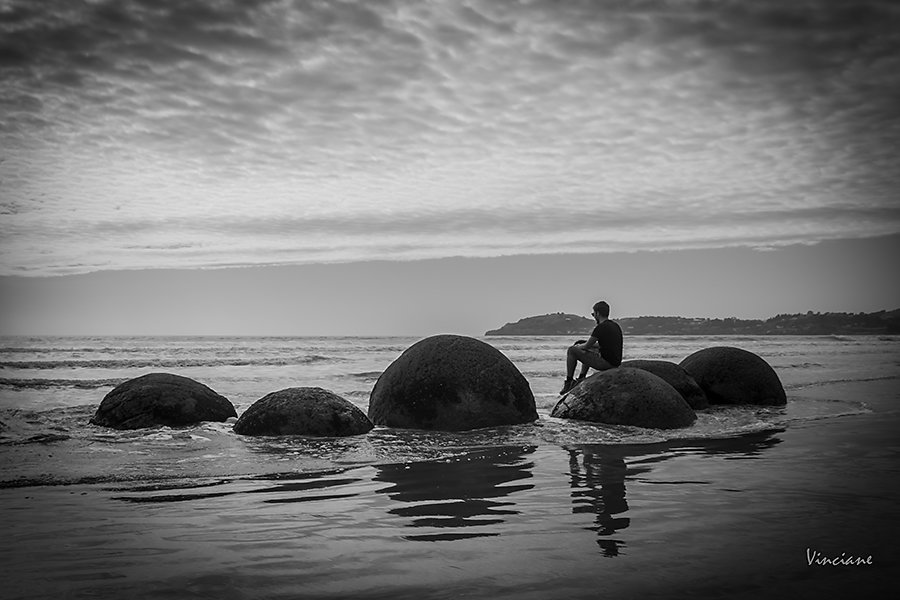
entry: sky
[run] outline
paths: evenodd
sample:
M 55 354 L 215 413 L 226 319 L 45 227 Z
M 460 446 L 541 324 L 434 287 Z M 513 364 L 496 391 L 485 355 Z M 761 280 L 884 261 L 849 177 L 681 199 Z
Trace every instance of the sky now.
M 894 263 L 900 242 L 900 4 L 873 0 L 584 0 L 150 1 L 0 0 L 0 334 L 164 334 L 405 335 L 453 332 L 474 335 L 529 315 L 563 311 L 587 316 L 594 301 L 606 298 L 615 316 L 666 315 L 757 318 L 810 310 L 856 312 L 900 308 L 900 287 Z

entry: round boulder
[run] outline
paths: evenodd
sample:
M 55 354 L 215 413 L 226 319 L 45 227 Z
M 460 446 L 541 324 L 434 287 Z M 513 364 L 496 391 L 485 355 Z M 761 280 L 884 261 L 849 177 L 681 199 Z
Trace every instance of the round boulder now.
M 285 389 L 270 393 L 253 403 L 241 416 L 233 427 L 235 433 L 252 436 L 297 435 L 325 437 L 338 437 L 364 434 L 372 429 L 373 425 L 364 412 L 347 400 L 327 390 L 316 387 L 299 387 Z
M 659 377 L 642 369 L 621 367 L 597 373 L 587 378 L 560 399 L 550 414 L 554 417 L 620 425 L 628 425 L 659 429 L 670 429 L 690 426 L 696 419 L 696 414 L 681 395 L 674 388 Z
M 455 431 L 532 422 L 538 418 L 533 394 L 526 379 L 507 357 L 491 345 L 470 337 L 454 335 L 437 335 L 419 341 L 407 349 L 381 374 L 371 393 L 368 414 L 375 424 L 401 428 Z
M 622 363 L 622 367 L 636 368 L 647 371 L 659 377 L 676 389 L 692 408 L 696 410 L 708 408 L 709 403 L 705 393 L 696 381 L 679 365 L 672 362 L 660 360 L 630 360 Z
M 225 422 L 228 418 L 238 416 L 231 402 L 208 387 L 192 379 L 167 373 L 152 373 L 123 382 L 117 386 L 103 398 L 90 423 L 117 429 L 134 429 L 164 425 L 172 427 L 192 425 L 204 421 Z
M 782 384 L 774 370 L 764 359 L 753 353 L 742 349 L 724 346 L 707 348 L 696 352 L 684 359 L 680 364 L 697 382 L 705 392 L 710 404 L 741 404 L 775 406 L 786 405 L 786 394 Z

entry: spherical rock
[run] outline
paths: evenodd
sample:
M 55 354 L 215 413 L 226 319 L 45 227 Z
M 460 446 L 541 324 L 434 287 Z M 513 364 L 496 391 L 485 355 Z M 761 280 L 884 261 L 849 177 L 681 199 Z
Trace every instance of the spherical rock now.
M 215 421 L 222 422 L 237 415 L 231 402 L 208 387 L 190 378 L 166 373 L 152 373 L 123 382 L 117 386 L 103 398 L 90 423 L 117 429 L 135 429 L 162 425 L 175 427 L 191 425 L 204 421 Z
M 316 387 L 298 387 L 285 389 L 270 393 L 253 403 L 241 416 L 233 427 L 235 433 L 252 436 L 299 435 L 325 437 L 337 437 L 364 434 L 372 429 L 373 425 L 364 412 L 347 400 L 327 390 Z
M 692 408 L 696 410 L 708 408 L 709 403 L 705 393 L 696 381 L 679 365 L 672 362 L 660 360 L 630 360 L 622 363 L 621 367 L 637 368 L 647 371 L 659 377 L 676 389 Z
M 455 431 L 532 422 L 538 418 L 533 394 L 527 381 L 509 359 L 493 346 L 470 337 L 454 335 L 439 335 L 423 339 L 411 346 L 384 371 L 371 392 L 368 415 L 375 424 L 403 428 Z
M 724 346 L 707 348 L 696 352 L 684 359 L 680 364 L 697 382 L 705 392 L 710 404 L 742 404 L 776 406 L 786 404 L 786 393 L 780 380 L 772 367 L 763 359 L 754 353 L 738 348 Z
M 696 414 L 677 390 L 656 375 L 641 369 L 620 367 L 594 374 L 583 381 L 560 399 L 552 411 L 550 416 L 610 424 L 639 426 L 647 428 L 670 429 L 690 426 L 696 419 Z

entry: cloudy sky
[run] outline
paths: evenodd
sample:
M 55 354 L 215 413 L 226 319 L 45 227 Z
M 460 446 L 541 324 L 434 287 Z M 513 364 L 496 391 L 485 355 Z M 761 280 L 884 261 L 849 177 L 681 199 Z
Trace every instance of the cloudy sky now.
M 890 309 L 900 307 L 900 288 L 892 262 L 900 244 L 900 4 L 886 0 L 382 0 L 352 1 L 0 0 L 0 333 L 476 333 L 531 314 L 560 311 L 588 314 L 595 299 L 609 298 L 618 317 L 645 314 L 765 317 L 781 312 Z

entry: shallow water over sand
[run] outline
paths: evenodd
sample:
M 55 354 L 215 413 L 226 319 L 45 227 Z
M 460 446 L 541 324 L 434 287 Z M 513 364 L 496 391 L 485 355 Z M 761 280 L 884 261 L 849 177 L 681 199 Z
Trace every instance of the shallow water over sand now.
M 899 341 L 889 338 L 652 338 L 629 340 L 628 357 L 676 360 L 708 345 L 735 345 L 760 353 L 774 366 L 789 390 L 787 408 L 728 408 L 703 412 L 692 428 L 668 432 L 567 422 L 548 417 L 559 383 L 559 352 L 564 338 L 488 338 L 524 372 L 537 396 L 541 418 L 536 424 L 452 434 L 384 429 L 348 439 L 244 438 L 230 432 L 230 423 L 121 432 L 86 425 L 95 406 L 116 381 L 154 370 L 167 370 L 199 379 L 230 398 L 241 411 L 267 392 L 294 385 L 322 385 L 365 407 L 368 393 L 381 370 L 415 339 L 368 340 L 355 354 L 336 340 L 141 340 L 29 340 L 3 352 L 0 388 L 0 465 L 0 503 L 6 516 L 0 543 L 0 562 L 6 571 L 4 597 L 145 598 L 485 598 L 594 598 L 601 595 L 770 597 L 821 594 L 848 586 L 859 592 L 891 584 L 897 566 L 900 478 Z M 872 566 L 829 568 L 806 564 L 808 548 L 832 555 L 873 555 Z M 159 361 L 190 357 L 183 366 L 159 369 Z M 122 367 L 122 356 L 137 359 Z

